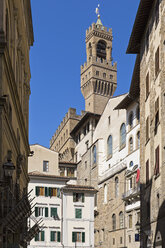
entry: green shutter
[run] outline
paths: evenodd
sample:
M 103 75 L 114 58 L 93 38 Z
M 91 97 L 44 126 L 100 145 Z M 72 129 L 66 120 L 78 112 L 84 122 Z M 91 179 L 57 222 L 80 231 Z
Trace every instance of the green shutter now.
M 45 187 L 45 196 L 48 197 L 49 195 L 48 189 L 49 188 Z
M 57 217 L 57 208 L 51 208 L 51 217 Z
M 57 188 L 57 197 L 61 198 L 60 197 L 60 188 Z
M 76 193 L 73 193 L 73 202 L 76 202 Z
M 45 207 L 45 217 L 48 217 L 48 207 Z
M 37 185 L 35 188 L 36 192 L 36 196 L 39 196 L 39 187 Z
M 76 232 L 72 232 L 72 242 L 76 242 Z
M 55 232 L 51 231 L 50 236 L 50 241 L 54 241 L 54 233 Z
M 60 242 L 61 237 L 61 233 L 59 232 L 57 232 L 57 242 Z
M 35 217 L 38 217 L 38 207 L 35 207 Z
M 41 241 L 44 241 L 44 231 L 41 231 Z
M 82 218 L 82 209 L 75 209 L 75 218 Z
M 39 241 L 39 233 L 35 235 L 35 241 Z
M 82 241 L 84 244 L 85 240 L 85 232 L 82 232 Z
M 52 188 L 49 188 L 49 195 L 51 198 L 52 194 Z
M 82 192 L 82 202 L 85 202 L 84 192 L 83 194 Z

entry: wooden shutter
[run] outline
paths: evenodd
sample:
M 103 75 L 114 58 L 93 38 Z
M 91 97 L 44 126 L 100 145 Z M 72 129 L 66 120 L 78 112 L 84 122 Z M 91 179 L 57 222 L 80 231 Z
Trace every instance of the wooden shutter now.
M 41 241 L 44 241 L 44 231 L 41 231 Z
M 82 232 L 82 241 L 84 244 L 85 240 L 85 232 Z
M 146 185 L 149 181 L 149 160 L 147 160 L 146 165 Z
M 85 202 L 84 192 L 83 194 L 82 192 L 82 202 Z
M 38 207 L 35 207 L 35 217 L 38 217 Z
M 50 234 L 50 241 L 54 241 L 54 231 L 51 231 Z
M 48 217 L 48 207 L 45 207 L 45 217 Z
M 73 202 L 76 202 L 76 193 L 73 193 Z
M 35 241 L 39 241 L 39 233 L 35 235 Z
M 36 196 L 39 196 L 39 187 L 36 186 L 35 188 L 36 190 Z
M 76 242 L 76 232 L 72 232 L 72 242 Z
M 60 242 L 61 238 L 61 234 L 58 230 L 57 235 L 57 242 Z

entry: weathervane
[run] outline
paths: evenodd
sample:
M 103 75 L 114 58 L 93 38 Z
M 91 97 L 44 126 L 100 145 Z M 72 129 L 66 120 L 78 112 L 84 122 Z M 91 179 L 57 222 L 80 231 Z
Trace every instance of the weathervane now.
M 100 4 L 97 5 L 99 6 L 95 9 L 97 10 L 95 11 L 98 17 L 99 19 L 100 17 L 100 11 L 99 7 L 100 9 Z

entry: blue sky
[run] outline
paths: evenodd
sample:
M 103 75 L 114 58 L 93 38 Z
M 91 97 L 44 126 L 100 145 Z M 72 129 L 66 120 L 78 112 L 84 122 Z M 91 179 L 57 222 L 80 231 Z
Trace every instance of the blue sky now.
M 117 88 L 115 95 L 124 93 L 129 90 L 135 58 L 135 55 L 126 55 L 126 50 L 133 25 L 139 2 L 139 0 L 117 0 L 113 1 L 107 0 L 46 0 L 31 0 L 32 9 L 33 25 L 35 42 L 30 52 L 31 76 L 31 94 L 30 99 L 29 130 L 29 140 L 30 144 L 38 143 L 49 148 L 49 142 L 56 129 L 62 120 L 64 116 L 70 107 L 76 108 L 78 113 L 84 109 L 84 100 L 80 90 L 80 66 L 86 61 L 85 34 L 86 29 L 93 23 L 97 21 L 97 17 L 95 13 L 95 9 L 99 2 L 100 6 L 101 19 L 104 26 L 112 28 L 113 36 L 113 50 L 112 54 L 114 63 L 116 60 L 118 69 L 117 78 Z

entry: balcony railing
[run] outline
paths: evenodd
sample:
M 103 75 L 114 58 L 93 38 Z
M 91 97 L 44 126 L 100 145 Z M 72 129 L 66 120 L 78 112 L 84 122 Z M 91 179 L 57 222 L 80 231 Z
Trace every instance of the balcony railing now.
M 128 200 L 127 199 L 135 197 L 139 195 L 140 193 L 140 185 L 137 185 L 136 187 L 129 190 L 122 195 L 122 199 L 124 200 Z

